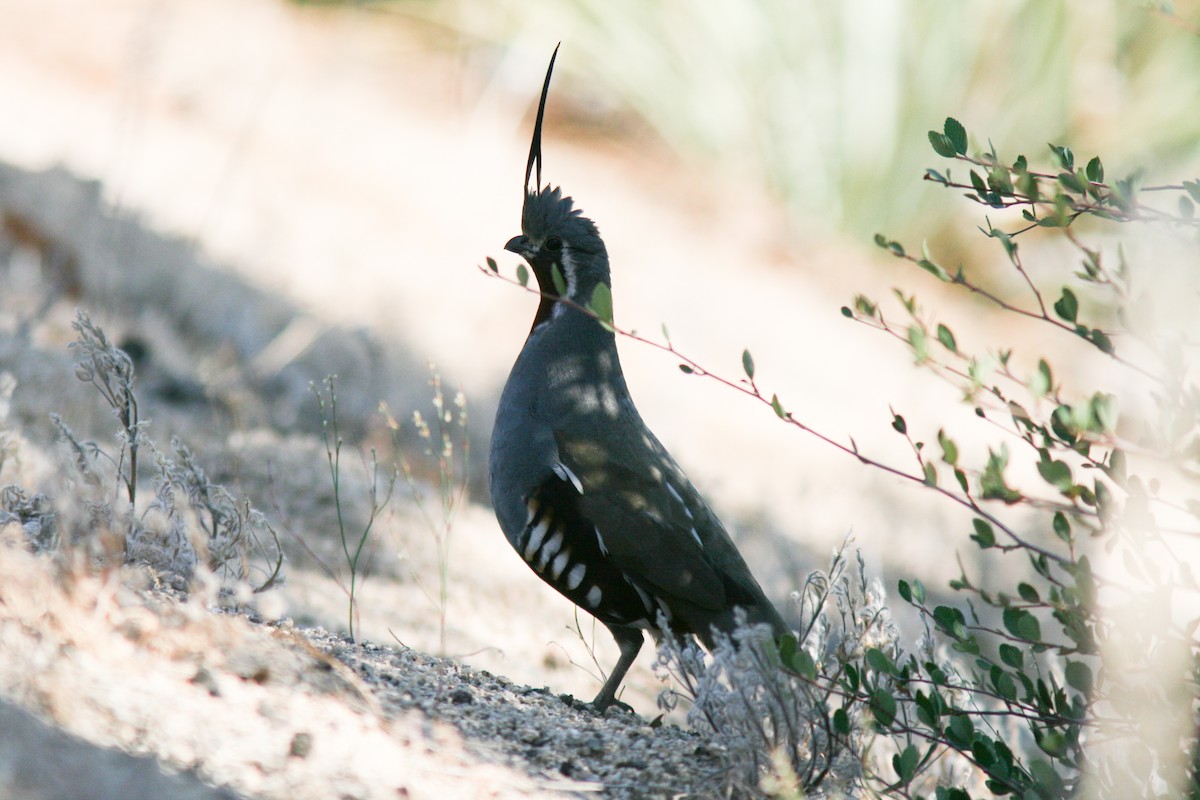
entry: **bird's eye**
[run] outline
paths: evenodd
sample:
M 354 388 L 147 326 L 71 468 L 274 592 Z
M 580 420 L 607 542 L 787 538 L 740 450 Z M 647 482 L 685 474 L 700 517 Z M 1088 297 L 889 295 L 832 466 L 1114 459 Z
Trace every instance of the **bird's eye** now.
M 545 249 L 551 252 L 557 252 L 561 250 L 563 244 L 561 238 L 554 236 L 550 236 L 545 241 L 544 245 Z

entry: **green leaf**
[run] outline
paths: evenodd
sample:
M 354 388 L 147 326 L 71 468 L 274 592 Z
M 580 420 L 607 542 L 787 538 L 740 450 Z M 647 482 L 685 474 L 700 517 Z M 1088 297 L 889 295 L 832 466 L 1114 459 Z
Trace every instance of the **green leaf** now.
M 1093 395 L 1088 404 L 1089 412 L 1088 428 L 1098 433 L 1112 433 L 1116 427 L 1119 415 L 1116 395 L 1098 392 Z
M 945 729 L 945 735 L 952 745 L 963 748 L 969 748 L 974 737 L 975 731 L 971 718 L 965 714 L 958 714 L 952 717 Z
M 922 582 L 918 579 L 914 579 L 911 584 L 913 598 L 916 603 L 923 604 L 926 599 L 926 590 Z
M 893 429 L 902 434 L 906 434 L 907 430 L 906 423 L 903 417 L 897 414 L 894 414 L 892 424 Z
M 1035 587 L 1025 582 L 1020 582 L 1017 588 L 1019 596 L 1028 603 L 1036 603 L 1040 602 L 1040 597 Z
M 877 310 L 877 305 L 863 295 L 856 295 L 854 302 L 855 309 L 861 314 L 868 317 L 875 317 Z
M 1185 180 L 1181 183 L 1193 201 L 1200 203 L 1200 180 Z
M 811 681 L 816 679 L 816 665 L 811 655 L 801 647 L 797 647 L 788 665 L 791 669 L 799 675 Z
M 882 729 L 891 725 L 895 718 L 897 705 L 895 699 L 889 692 L 882 688 L 877 688 L 869 695 L 869 705 L 877 723 Z
M 687 364 L 681 363 L 679 366 L 680 371 L 686 374 L 693 374 L 694 370 L 691 366 Z
M 975 533 L 970 538 L 977 542 L 982 549 L 986 549 L 994 546 L 996 541 L 995 533 L 990 523 L 980 518 L 976 518 L 972 520 Z
M 1094 680 L 1092 671 L 1088 665 L 1080 661 L 1068 661 L 1065 668 L 1065 679 L 1068 684 L 1086 696 L 1091 694 Z
M 1008 462 L 1008 454 L 1007 447 L 1002 444 L 999 453 L 989 450 L 988 460 L 980 477 L 980 484 L 982 495 L 985 499 L 997 499 L 1010 504 L 1018 502 L 1021 498 L 1021 494 L 1007 485 L 1004 475 Z
M 844 708 L 837 708 L 833 714 L 833 726 L 835 733 L 844 736 L 848 735 L 850 731 L 850 722 L 849 717 Z
M 1063 512 L 1057 511 L 1053 518 L 1053 529 L 1056 535 L 1063 541 L 1069 543 L 1072 541 L 1070 527 L 1068 520 Z
M 956 340 L 951 330 L 943 324 L 939 323 L 937 327 L 937 337 L 939 341 L 945 348 L 951 352 L 957 352 Z
M 953 118 L 947 116 L 943 128 L 945 136 L 950 143 L 956 153 L 960 155 L 965 155 L 967 151 L 968 139 L 964 126 L 960 122 Z
M 1100 351 L 1110 355 L 1114 352 L 1114 347 L 1109 337 L 1099 329 L 1093 329 L 1090 333 L 1089 339 Z
M 1074 323 L 1076 321 L 1078 309 L 1078 302 L 1074 293 L 1068 288 L 1064 286 L 1062 290 L 1062 296 L 1054 305 L 1054 309 L 1060 318 L 1068 322 Z
M 865 659 L 870 668 L 879 673 L 887 674 L 891 675 L 896 673 L 897 669 L 891 657 L 878 648 L 868 648 L 865 653 Z
M 602 282 L 597 284 L 592 294 L 588 307 L 607 330 L 613 330 L 613 310 L 611 288 L 606 284 Z
M 787 419 L 787 414 L 783 408 L 781 403 L 778 398 L 777 395 L 773 394 L 771 400 L 771 406 L 773 410 L 780 419 Z
M 898 592 L 900 596 L 905 602 L 912 603 L 912 598 L 911 587 L 907 580 L 900 579 L 898 582 Z
M 498 273 L 499 271 L 498 265 L 494 258 L 488 256 L 485 260 L 488 267 L 493 273 Z
M 553 284 L 557 293 L 560 297 L 565 296 L 567 289 L 566 283 L 558 264 L 553 264 L 551 274 Z
M 917 262 L 918 266 L 936 277 L 943 282 L 950 282 L 952 279 L 949 273 L 939 265 L 926 258 L 922 258 Z
M 937 436 L 938 441 L 943 453 L 942 459 L 945 463 L 953 465 L 956 464 L 958 457 L 957 445 L 952 439 L 945 435 L 944 429 L 939 429 Z
M 929 359 L 928 338 L 927 333 L 924 328 L 918 325 L 910 325 L 907 330 L 907 339 L 914 352 L 914 355 L 918 362 L 923 362 Z
M 516 272 L 517 279 L 521 286 L 524 287 L 528 286 L 529 276 L 528 269 L 524 263 L 519 263 Z
M 895 256 L 902 257 L 906 254 L 902 245 L 896 241 L 887 239 L 883 234 L 876 234 L 874 238 L 875 244 L 880 247 L 891 251 Z
M 1063 170 L 1073 171 L 1074 167 L 1074 157 L 1070 147 L 1048 144 Z
M 1059 174 L 1058 179 L 1059 183 L 1066 189 L 1071 192 L 1078 194 L 1082 194 L 1086 192 L 1087 184 L 1085 180 L 1081 178 L 1078 173 L 1068 171 Z
M 1069 490 L 1073 484 L 1070 466 L 1064 462 L 1045 458 L 1038 461 L 1038 471 L 1042 478 L 1061 492 Z
M 1023 652 L 1018 648 L 1010 644 L 1003 643 L 999 645 L 999 655 L 1003 663 L 1015 669 L 1021 669 L 1023 664 Z
M 1023 609 L 1010 607 L 1003 610 L 1002 618 L 1005 628 L 1015 637 L 1030 643 L 1040 642 L 1040 624 L 1034 615 Z
M 1096 156 L 1089 161 L 1086 167 L 1086 174 L 1089 181 L 1098 183 L 1102 183 L 1104 179 L 1104 169 L 1100 158 Z
M 920 758 L 920 753 L 916 745 L 910 743 L 901 753 L 893 755 L 892 760 L 893 767 L 902 783 L 907 784 L 915 777 L 916 771 Z
M 924 475 L 924 482 L 927 486 L 936 487 L 937 485 L 937 474 L 935 466 L 933 462 L 925 462 L 923 469 Z
M 843 306 L 840 310 L 841 314 L 845 317 L 853 319 L 854 315 L 853 311 L 847 306 Z
M 953 143 L 947 135 L 934 131 L 928 131 L 928 137 L 931 145 L 934 151 L 940 156 L 948 158 L 953 158 L 957 155 L 957 151 Z
M 753 359 L 749 350 L 745 348 L 742 355 L 742 363 L 744 371 L 747 377 L 752 381 L 754 380 L 755 372 L 755 367 Z
M 1038 364 L 1037 369 L 1029 381 L 1029 391 L 1036 397 L 1045 397 L 1053 388 L 1053 383 L 1051 370 L 1047 362 L 1042 358 Z

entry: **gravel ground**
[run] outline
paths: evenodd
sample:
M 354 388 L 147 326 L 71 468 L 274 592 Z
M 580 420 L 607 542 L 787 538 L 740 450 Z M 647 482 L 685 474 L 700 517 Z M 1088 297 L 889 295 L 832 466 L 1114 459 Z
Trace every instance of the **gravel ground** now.
M 354 642 L 320 629 L 300 631 L 308 640 L 352 669 L 371 689 L 385 716 L 415 709 L 429 719 L 449 723 L 462 735 L 470 750 L 483 758 L 529 774 L 545 788 L 587 793 L 615 800 L 627 798 L 719 796 L 724 772 L 720 744 L 707 737 L 669 725 L 659 725 L 636 714 L 611 707 L 602 717 L 570 695 L 556 695 L 548 689 L 517 685 L 507 679 L 409 649 Z
M 613 798 L 724 797 L 721 747 L 705 737 L 612 708 L 601 717 L 574 700 L 402 647 L 357 643 L 322 629 L 298 629 L 288 619 L 267 624 L 245 614 L 216 608 L 202 590 L 186 597 L 165 589 L 142 569 L 96 572 L 25 552 L 17 525 L 0 526 L 0 682 L 0 718 L 8 721 L 0 736 L 0 798 L 131 800 L 162 796 L 274 798 L 483 798 L 581 796 Z

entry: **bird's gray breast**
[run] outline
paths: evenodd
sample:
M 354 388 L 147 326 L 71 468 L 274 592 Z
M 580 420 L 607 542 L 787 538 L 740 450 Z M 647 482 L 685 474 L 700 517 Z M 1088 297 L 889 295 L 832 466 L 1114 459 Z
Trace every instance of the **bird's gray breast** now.
M 559 318 L 532 332 L 516 361 L 501 396 L 491 442 L 489 461 L 490 488 L 495 511 L 506 536 L 515 544 L 522 533 L 528 515 L 525 500 L 559 465 L 561 460 L 555 439 L 555 430 L 602 431 L 606 423 L 627 412 L 628 394 L 614 346 L 603 341 L 588 341 L 593 331 L 574 329 L 573 320 Z

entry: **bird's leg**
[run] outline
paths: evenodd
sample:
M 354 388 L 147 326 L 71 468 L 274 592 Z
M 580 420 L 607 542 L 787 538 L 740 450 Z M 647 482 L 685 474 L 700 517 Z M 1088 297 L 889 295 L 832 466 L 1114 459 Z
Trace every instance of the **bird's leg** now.
M 602 713 L 611 705 L 616 704 L 626 710 L 633 712 L 629 706 L 616 700 L 616 694 L 628 670 L 636 658 L 642 646 L 644 638 L 641 630 L 632 627 L 608 625 L 609 629 L 617 643 L 621 654 L 619 659 L 602 688 L 591 704 L 596 711 Z

